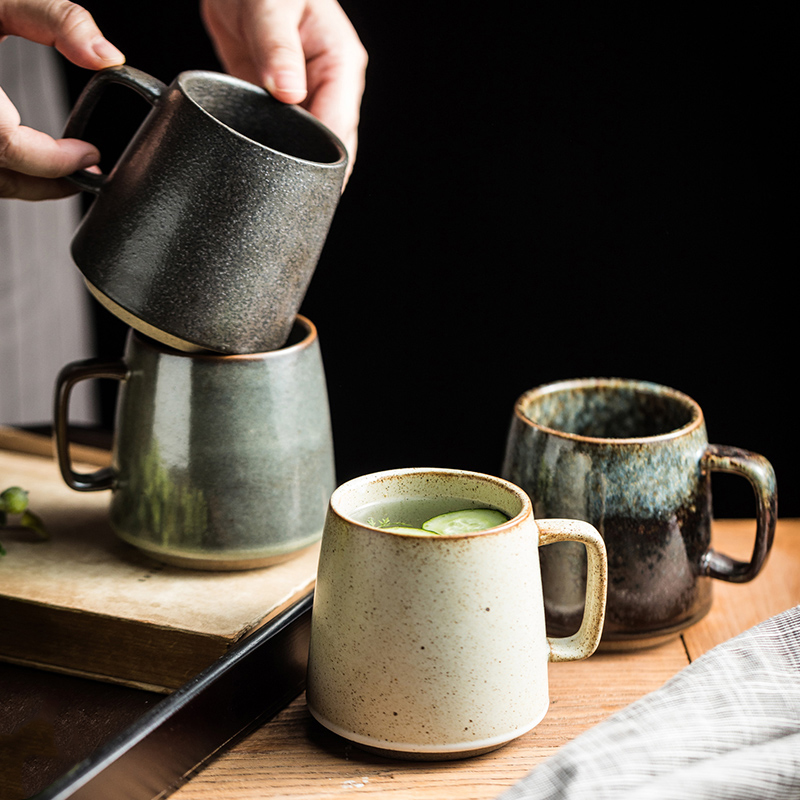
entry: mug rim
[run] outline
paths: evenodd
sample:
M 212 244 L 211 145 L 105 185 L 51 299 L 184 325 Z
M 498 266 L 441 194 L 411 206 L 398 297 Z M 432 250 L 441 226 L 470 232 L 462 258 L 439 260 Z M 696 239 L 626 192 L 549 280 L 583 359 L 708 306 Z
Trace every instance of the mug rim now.
M 460 540 L 482 536 L 504 534 L 515 528 L 528 519 L 534 520 L 532 501 L 529 496 L 521 487 L 501 477 L 475 471 L 440 467 L 407 467 L 373 472 L 352 478 L 336 488 L 329 499 L 329 511 L 348 524 L 372 532 L 405 539 L 441 541 Z M 374 526 L 356 519 L 350 514 L 341 509 L 342 496 L 357 485 L 373 484 L 399 476 L 442 475 L 457 476 L 498 486 L 519 500 L 521 504 L 520 511 L 501 524 L 484 530 L 442 535 L 429 535 L 415 532 L 412 528 L 407 534 Z
M 686 394 L 669 386 L 649 381 L 623 378 L 579 378 L 562 380 L 540 385 L 525 392 L 515 401 L 514 414 L 518 419 L 532 428 L 547 434 L 569 440 L 587 443 L 611 445 L 632 445 L 667 441 L 687 435 L 699 429 L 704 423 L 703 413 L 699 403 Z M 670 397 L 691 409 L 692 417 L 685 425 L 656 435 L 631 437 L 601 437 L 574 433 L 550 427 L 529 418 L 524 412 L 534 398 L 549 395 L 561 391 L 579 388 L 596 388 L 594 387 L 629 388 L 644 393 Z
M 252 83 L 228 74 L 209 70 L 189 70 L 179 73 L 174 82 L 179 87 L 182 95 L 205 116 L 241 139 L 263 150 L 293 161 L 315 167 L 327 169 L 339 169 L 346 167 L 349 157 L 346 147 L 336 134 L 299 105 L 293 104 L 282 104 L 328 139 L 339 152 L 339 158 L 332 161 L 318 161 L 297 156 L 269 146 L 246 135 L 232 127 L 211 113 L 192 96 L 186 85 L 186 81 L 192 78 L 204 78 L 219 83 L 227 83 L 254 94 L 263 94 L 278 103 L 267 90 Z
M 194 360 L 236 362 L 247 361 L 264 361 L 269 359 L 278 358 L 290 353 L 309 348 L 318 338 L 317 328 L 311 320 L 303 315 L 297 313 L 292 327 L 299 326 L 305 331 L 301 339 L 293 344 L 272 350 L 253 353 L 234 353 L 228 354 L 210 350 L 187 351 L 176 349 L 133 328 L 130 335 L 137 340 L 143 346 L 166 355 L 187 358 Z

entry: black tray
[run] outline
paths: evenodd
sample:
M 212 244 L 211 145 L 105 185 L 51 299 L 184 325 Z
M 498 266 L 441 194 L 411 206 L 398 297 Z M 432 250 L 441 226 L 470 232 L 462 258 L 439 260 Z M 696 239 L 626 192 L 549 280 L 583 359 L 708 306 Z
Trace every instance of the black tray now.
M 313 591 L 172 694 L 147 711 L 138 721 L 76 766 L 46 789 L 34 796 L 35 800 L 89 800 L 149 800 L 168 796 L 195 774 L 217 754 L 257 726 L 269 720 L 302 692 L 305 684 Z

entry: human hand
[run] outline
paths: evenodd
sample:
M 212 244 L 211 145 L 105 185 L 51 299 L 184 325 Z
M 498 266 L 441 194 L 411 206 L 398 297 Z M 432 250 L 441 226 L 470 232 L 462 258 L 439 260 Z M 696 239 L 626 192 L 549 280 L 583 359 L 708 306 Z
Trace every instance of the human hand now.
M 93 145 L 76 139 L 55 139 L 44 133 L 22 125 L 18 111 L 0 86 L 0 197 L 36 200 L 59 198 L 74 193 L 78 190 L 62 177 L 97 164 L 101 155 Z M 8 35 L 14 35 L 55 48 L 76 65 L 89 69 L 96 70 L 124 63 L 124 56 L 104 38 L 87 10 L 67 0 L 0 0 L 0 42 Z
M 281 102 L 299 104 L 330 128 L 343 142 L 349 153 L 348 176 L 355 159 L 361 99 L 364 89 L 367 54 L 348 18 L 335 0 L 201 0 L 201 16 L 222 64 L 230 74 L 265 88 Z

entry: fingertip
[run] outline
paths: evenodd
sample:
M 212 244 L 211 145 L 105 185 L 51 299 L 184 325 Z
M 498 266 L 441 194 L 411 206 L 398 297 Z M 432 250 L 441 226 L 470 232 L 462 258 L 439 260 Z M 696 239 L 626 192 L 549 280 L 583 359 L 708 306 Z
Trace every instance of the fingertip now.
M 84 68 L 96 70 L 124 63 L 126 58 L 114 45 L 109 42 L 98 27 L 88 10 L 68 0 L 51 0 L 47 5 L 42 2 L 38 17 L 29 17 L 16 33 L 44 44 L 52 45 L 70 61 Z
M 68 60 L 80 67 L 92 70 L 98 70 L 124 64 L 126 59 L 124 55 L 112 44 L 101 36 L 84 43 L 78 43 L 63 41 L 58 41 L 55 46 Z
M 91 43 L 91 48 L 94 53 L 100 60 L 104 62 L 104 66 L 113 66 L 125 63 L 125 57 L 122 52 L 104 37 L 99 37 Z
M 299 74 L 292 70 L 280 70 L 268 74 L 265 78 L 263 83 L 269 93 L 282 102 L 296 104 L 301 102 L 307 97 L 307 90 L 305 76 Z
M 99 164 L 101 156 L 98 148 L 87 142 L 76 139 L 61 139 L 56 142 L 60 156 L 59 160 L 54 159 L 48 170 L 42 171 L 45 176 L 54 178 L 66 176 L 77 170 L 92 168 Z
M 100 158 L 100 153 L 95 147 L 91 150 L 87 150 L 80 158 L 78 164 L 78 169 L 86 169 L 95 167 L 99 164 Z

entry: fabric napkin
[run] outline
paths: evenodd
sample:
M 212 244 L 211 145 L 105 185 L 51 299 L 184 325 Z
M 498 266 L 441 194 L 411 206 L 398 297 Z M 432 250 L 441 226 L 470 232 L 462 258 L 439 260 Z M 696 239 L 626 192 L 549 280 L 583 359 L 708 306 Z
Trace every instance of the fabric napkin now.
M 497 800 L 579 800 L 583 798 L 623 800 L 712 800 L 783 800 L 800 797 L 800 605 L 762 623 L 708 651 L 661 687 L 573 740 L 502 795 Z

